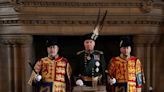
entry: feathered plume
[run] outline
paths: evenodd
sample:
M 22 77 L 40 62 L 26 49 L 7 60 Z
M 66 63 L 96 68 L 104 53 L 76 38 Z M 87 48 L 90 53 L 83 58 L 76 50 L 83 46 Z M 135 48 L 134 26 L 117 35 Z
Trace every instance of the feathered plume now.
M 91 37 L 92 39 L 96 40 L 99 34 L 99 31 L 103 28 L 103 24 L 107 14 L 107 9 L 105 12 L 101 21 L 99 23 L 100 17 L 100 8 L 99 11 L 97 19 L 96 24 L 94 28 L 93 33 Z

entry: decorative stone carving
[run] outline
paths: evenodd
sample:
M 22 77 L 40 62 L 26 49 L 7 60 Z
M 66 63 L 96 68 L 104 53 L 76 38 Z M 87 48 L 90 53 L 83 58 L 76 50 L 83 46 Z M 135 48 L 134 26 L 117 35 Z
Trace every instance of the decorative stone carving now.
M 164 9 L 164 4 L 164 0 L 163 1 L 163 2 L 154 2 L 154 6 L 155 8 L 159 8 Z
M 68 15 L 62 16 L 56 16 L 49 19 L 46 19 L 46 16 L 39 16 L 39 15 L 37 16 L 42 18 L 36 18 L 34 17 L 36 16 L 32 15 L 28 17 L 30 19 L 27 19 L 23 18 L 23 15 L 22 18 L 23 19 L 16 19 L 0 20 L 0 25 L 30 25 L 40 26 L 41 25 L 69 25 L 73 26 L 74 24 L 74 26 L 79 25 L 95 25 L 96 20 L 95 16 L 91 17 L 89 16 L 85 16 L 85 21 L 82 17 L 84 16 L 79 16 L 78 18 L 73 16 L 66 16 Z M 130 16 L 130 17 L 134 19 L 128 19 L 129 16 L 116 16 L 116 15 L 114 16 L 107 16 L 106 20 L 104 21 L 104 25 L 126 25 L 133 24 L 137 25 L 152 26 L 161 26 L 159 25 L 163 24 L 162 17 L 161 18 L 157 16 L 148 16 L 145 20 L 145 16 Z M 120 21 L 119 17 L 123 17 L 122 18 Z M 32 18 L 34 19 L 31 19 Z
M 134 36 L 133 40 L 134 44 L 134 45 L 138 45 L 138 46 L 146 44 L 157 44 L 155 45 L 159 44 L 160 38 L 161 36 L 157 34 L 155 35 L 156 34 L 152 35 L 138 35 Z
M 153 0 L 143 0 L 141 4 L 142 5 L 141 8 L 143 12 L 148 13 L 152 11 L 153 5 Z
M 140 5 L 138 1 L 126 2 L 116 1 L 118 2 L 104 1 L 103 2 L 97 1 L 85 1 L 87 0 L 81 1 L 76 2 L 78 1 L 66 1 L 68 0 L 64 1 L 50 1 L 46 0 L 48 1 L 44 0 L 42 1 L 34 0 L 30 0 L 26 1 L 22 1 L 23 5 L 23 6 L 30 7 L 69 7 L 69 8 L 73 7 L 76 8 L 74 7 L 82 8 L 80 7 L 86 8 L 88 7 L 89 8 L 93 7 L 91 8 L 103 7 L 101 8 L 105 7 L 103 8 L 107 7 L 105 8 L 109 7 L 107 8 L 112 7 L 131 7 L 129 6 L 136 7 L 140 7 Z
M 120 8 L 125 7 L 123 8 L 130 7 L 137 8 L 141 7 L 145 12 L 149 12 L 154 5 L 159 7 L 163 7 L 163 2 L 155 2 L 152 0 L 142 0 L 142 2 L 141 2 L 137 0 L 127 1 L 123 1 L 119 0 L 115 1 L 104 0 L 100 2 L 101 1 L 94 0 L 96 1 L 92 0 L 88 1 L 84 0 L 77 1 L 71 0 L 68 1 L 68 0 L 55 1 L 51 0 L 12 0 L 12 3 L 18 4 L 14 7 L 20 6 L 19 5 L 23 6 L 20 8 L 27 7 L 52 7 L 56 8 L 54 7 L 73 8 L 98 8 L 96 7 L 103 8 L 113 8 L 113 7 L 117 8 L 122 7 Z
M 21 12 L 22 9 L 23 11 L 23 7 L 24 8 L 22 4 L 21 3 L 19 4 L 14 5 L 14 10 L 17 12 Z
M 1 35 L 0 38 L 0 44 L 7 44 L 11 45 L 22 44 L 22 45 L 27 44 L 31 44 L 32 42 L 32 36 L 28 35 Z

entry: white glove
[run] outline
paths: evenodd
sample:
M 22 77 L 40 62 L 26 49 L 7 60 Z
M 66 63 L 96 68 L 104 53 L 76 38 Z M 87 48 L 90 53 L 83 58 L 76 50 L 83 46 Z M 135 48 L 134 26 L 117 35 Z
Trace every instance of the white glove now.
M 141 92 L 142 90 L 142 88 L 137 88 L 137 92 Z
M 113 78 L 109 80 L 111 86 L 112 85 L 116 83 L 116 79 L 114 78 Z
M 98 75 L 97 77 L 95 77 L 91 80 L 94 81 L 98 81 L 98 77 L 99 79 Z
M 81 86 L 85 85 L 84 84 L 82 80 L 80 79 L 79 78 L 76 82 L 76 85 Z
M 35 78 L 35 79 L 38 83 L 42 78 L 42 76 L 38 74 L 37 74 Z

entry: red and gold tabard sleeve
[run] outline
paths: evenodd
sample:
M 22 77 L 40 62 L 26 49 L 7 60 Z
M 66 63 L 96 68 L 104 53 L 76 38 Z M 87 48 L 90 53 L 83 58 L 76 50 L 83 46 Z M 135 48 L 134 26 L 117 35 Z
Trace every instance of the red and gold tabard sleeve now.
M 66 78 L 67 77 L 65 81 L 66 85 L 66 92 L 71 92 L 71 86 L 72 88 L 71 82 L 71 78 L 72 70 L 70 65 L 68 61 L 66 68 L 66 76 L 67 74 Z
M 42 61 L 43 60 L 39 60 L 39 62 L 38 60 L 34 67 L 35 71 L 38 73 L 41 71 Z M 32 85 L 32 83 L 35 79 L 36 74 L 37 75 L 33 70 L 30 78 L 28 82 L 29 85 Z
M 107 68 L 108 68 L 108 76 L 111 78 L 115 77 L 115 66 L 114 62 L 116 61 L 115 57 L 110 60 Z
M 69 81 L 72 73 L 72 70 L 70 65 L 71 64 L 67 63 L 66 71 Z
M 62 60 L 61 61 L 65 63 L 65 72 L 68 78 L 69 79 L 70 79 L 72 72 L 71 66 L 70 65 L 67 59 L 63 57 L 62 56 Z
M 136 75 L 137 79 L 136 77 L 137 81 L 137 86 L 139 89 L 142 85 L 142 83 L 145 83 L 145 79 L 144 75 L 143 68 L 139 59 L 137 59 L 136 62 Z

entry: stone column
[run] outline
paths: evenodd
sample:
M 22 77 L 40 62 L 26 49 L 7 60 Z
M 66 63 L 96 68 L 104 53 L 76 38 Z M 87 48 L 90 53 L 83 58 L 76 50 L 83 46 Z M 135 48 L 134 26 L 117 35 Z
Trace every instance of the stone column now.
M 157 55 L 157 51 L 158 43 L 160 36 L 158 35 L 136 35 L 136 37 L 135 35 L 133 39 L 134 45 L 134 49 L 133 47 L 134 55 L 136 56 L 140 59 L 143 66 L 146 80 L 146 84 L 144 85 L 143 92 L 155 92 L 156 88 L 155 86 L 156 82 L 156 67 Z M 150 89 L 152 86 L 152 90 Z
M 0 71 L 1 76 L 0 79 L 0 83 L 1 89 L 0 87 L 0 92 L 31 92 L 31 88 L 29 86 L 28 88 L 27 82 L 30 75 L 31 70 L 29 66 L 28 65 L 29 60 L 33 60 L 33 54 L 32 56 L 33 51 L 32 44 L 32 36 L 30 35 L 1 35 L 0 38 L 0 54 L 1 52 L 0 59 Z
M 158 52 L 156 53 L 158 57 L 157 60 L 156 64 L 155 62 L 156 66 L 156 81 L 155 79 L 156 83 L 156 86 L 155 84 L 156 88 L 155 92 L 164 92 L 164 71 L 163 73 L 164 67 L 164 34 L 161 34 L 161 38 L 160 41 L 159 46 L 156 51 Z

